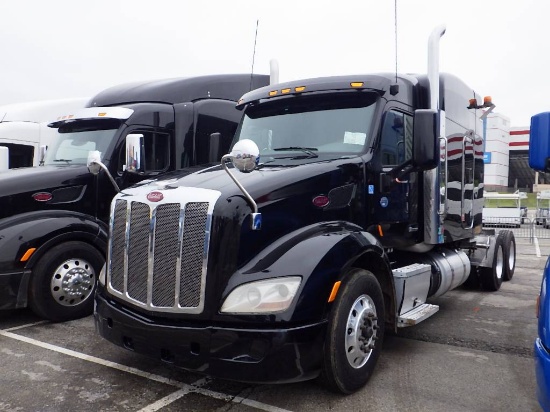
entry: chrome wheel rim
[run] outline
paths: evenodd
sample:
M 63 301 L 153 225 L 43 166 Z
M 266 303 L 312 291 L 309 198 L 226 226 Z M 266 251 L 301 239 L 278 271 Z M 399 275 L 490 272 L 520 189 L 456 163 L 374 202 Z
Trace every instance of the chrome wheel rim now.
M 345 347 L 347 359 L 349 363 L 353 368 L 358 369 L 364 366 L 369 359 L 375 346 L 378 335 L 378 320 L 375 306 L 373 300 L 367 295 L 363 294 L 356 299 L 349 312 L 346 326 L 345 337 Z
M 510 242 L 509 247 L 508 267 L 510 271 L 514 269 L 515 265 L 515 242 Z
M 96 275 L 92 265 L 88 262 L 82 259 L 69 259 L 62 263 L 54 272 L 51 282 L 51 292 L 53 297 L 58 304 L 65 306 L 75 306 L 87 300 L 93 291 L 93 288 Z

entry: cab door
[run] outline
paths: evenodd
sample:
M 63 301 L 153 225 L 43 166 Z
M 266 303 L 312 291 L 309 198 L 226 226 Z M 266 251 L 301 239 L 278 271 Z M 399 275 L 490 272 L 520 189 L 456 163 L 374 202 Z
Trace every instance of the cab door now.
M 399 170 L 407 170 L 408 163 L 412 160 L 413 128 L 413 115 L 398 108 L 391 108 L 384 115 L 380 130 L 376 153 L 377 165 L 376 169 L 378 176 L 373 187 L 369 187 L 369 194 L 374 197 L 374 218 L 381 226 L 383 236 L 391 236 L 404 239 L 413 237 L 418 230 L 418 177 L 416 172 L 407 172 L 399 174 Z

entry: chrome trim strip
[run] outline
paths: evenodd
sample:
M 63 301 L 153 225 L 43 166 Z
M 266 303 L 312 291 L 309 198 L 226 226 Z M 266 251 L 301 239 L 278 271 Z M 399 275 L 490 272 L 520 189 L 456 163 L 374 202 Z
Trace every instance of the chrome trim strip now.
M 147 289 L 147 297 L 146 302 L 148 307 L 152 306 L 153 296 L 152 298 L 153 288 L 153 276 L 154 262 L 155 240 L 155 235 L 157 218 L 157 214 L 158 208 L 153 208 L 149 205 L 150 218 L 149 231 L 149 237 L 148 258 Z

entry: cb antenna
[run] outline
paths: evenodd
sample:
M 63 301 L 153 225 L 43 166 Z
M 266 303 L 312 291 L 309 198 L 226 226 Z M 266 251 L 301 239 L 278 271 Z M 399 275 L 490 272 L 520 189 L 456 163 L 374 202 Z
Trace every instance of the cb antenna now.
M 398 79 L 398 57 L 397 48 L 398 44 L 397 35 L 397 0 L 394 0 L 394 17 L 395 39 L 395 84 L 390 86 L 390 93 L 391 95 L 395 95 L 399 92 Z
M 253 52 L 252 61 L 251 73 L 250 82 L 250 90 L 252 90 L 253 77 L 254 69 L 255 54 L 257 38 L 258 30 L 259 20 L 257 20 L 255 35 Z

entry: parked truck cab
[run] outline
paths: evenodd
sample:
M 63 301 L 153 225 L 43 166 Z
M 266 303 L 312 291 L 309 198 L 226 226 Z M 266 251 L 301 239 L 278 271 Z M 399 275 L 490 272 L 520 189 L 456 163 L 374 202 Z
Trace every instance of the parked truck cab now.
M 367 382 L 379 357 L 385 330 L 414 325 L 435 313 L 439 308 L 427 301 L 467 282 L 481 282 L 485 289 L 498 290 L 503 279 L 512 277 L 515 264 L 512 232 L 499 236 L 482 228 L 483 166 L 479 97 L 457 77 L 430 72 L 428 76 L 384 74 L 304 79 L 258 89 L 244 95 L 237 105 L 244 113 L 229 154 L 222 158 L 222 164 L 183 175 L 178 173 L 124 190 L 112 200 L 108 262 L 100 278 L 96 300 L 95 322 L 101 335 L 117 345 L 190 370 L 224 378 L 253 382 L 289 382 L 320 377 L 333 391 L 353 393 Z
M 174 79 L 119 86 L 104 91 L 91 99 L 86 108 L 69 112 L 49 124 L 58 136 L 47 152 L 43 166 L 3 172 L 0 183 L 0 310 L 30 306 L 40 316 L 58 321 L 84 316 L 92 313 L 95 284 L 106 255 L 110 203 L 118 188 L 125 188 L 137 182 L 176 170 L 218 160 L 228 149 L 242 113 L 235 108 L 236 102 L 246 90 L 269 84 L 269 76 L 236 74 Z M 127 135 L 140 135 L 147 153 L 140 174 L 125 173 L 126 152 L 125 143 Z M 106 169 L 95 175 L 89 172 L 87 164 L 89 151 L 97 152 Z

